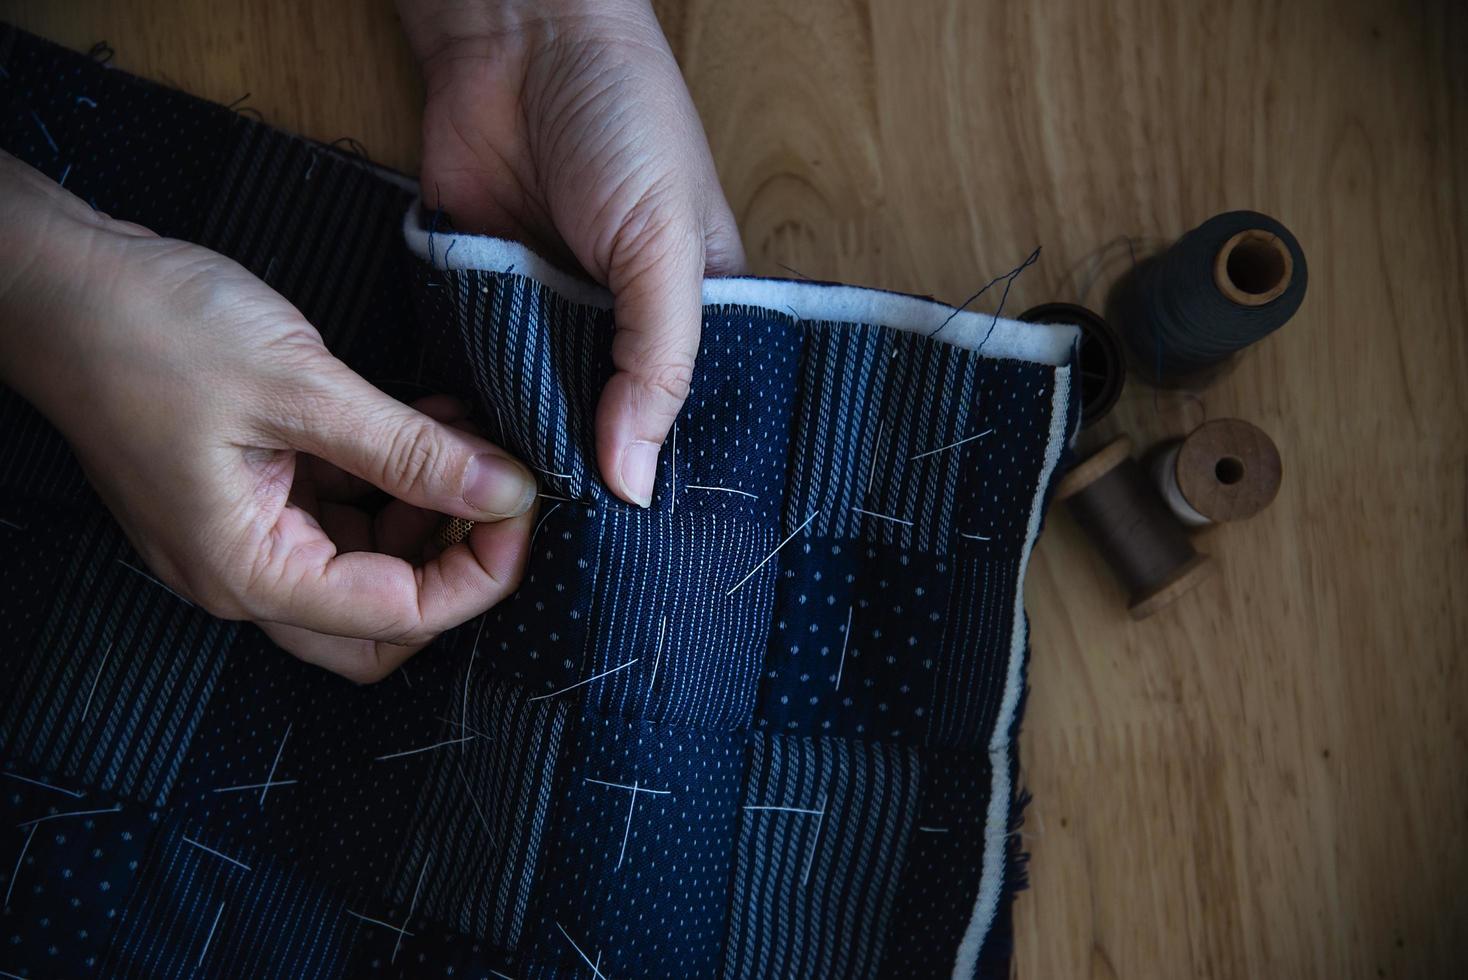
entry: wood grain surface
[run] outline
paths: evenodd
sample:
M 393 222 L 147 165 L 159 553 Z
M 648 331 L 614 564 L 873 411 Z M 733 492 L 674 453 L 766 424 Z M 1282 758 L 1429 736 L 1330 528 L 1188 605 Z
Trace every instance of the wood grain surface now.
M 1276 215 L 1298 235 L 1310 262 L 1310 292 L 1298 317 L 1202 395 L 1157 395 L 1136 384 L 1089 444 L 1124 431 L 1144 446 L 1212 418 L 1241 416 L 1272 434 L 1284 458 L 1284 487 L 1263 515 L 1198 536 L 1222 573 L 1151 621 L 1131 623 L 1120 592 L 1067 515 L 1053 515 L 1028 579 L 1035 648 L 1021 758 L 1034 801 L 1025 827 L 1033 886 L 1017 904 L 1017 973 L 1023 977 L 1463 977 L 1468 943 L 1468 357 L 1468 7 L 1453 1 L 1398 4 L 1345 0 L 874 1 L 710 0 L 658 7 L 702 115 L 755 271 L 857 282 L 957 301 L 1043 244 L 1042 260 L 1017 280 L 1007 311 L 1054 299 L 1096 304 L 1135 248 L 1156 248 L 1218 211 L 1248 207 Z M 118 66 L 226 103 L 243 96 L 272 123 L 324 140 L 355 136 L 377 161 L 411 171 L 416 161 L 420 86 L 387 1 L 287 0 L 231 5 L 166 0 L 0 1 L 0 16 L 79 49 L 110 40 Z

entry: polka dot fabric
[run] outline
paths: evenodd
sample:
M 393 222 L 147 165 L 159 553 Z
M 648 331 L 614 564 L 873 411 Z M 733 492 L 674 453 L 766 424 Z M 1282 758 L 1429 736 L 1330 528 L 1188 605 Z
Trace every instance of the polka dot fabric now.
M 133 551 L 88 488 L 61 438 L 13 392 L 0 391 L 0 616 L 7 686 L 0 694 L 0 813 L 11 825 L 0 861 L 0 971 L 13 977 L 503 977 L 996 977 L 1007 970 L 1009 901 L 1023 874 L 1011 831 L 1021 806 L 1013 744 L 1022 707 L 1027 637 L 1020 586 L 1061 452 L 1079 417 L 1066 366 L 1002 358 L 889 325 L 838 321 L 815 283 L 797 304 L 707 306 L 692 393 L 661 456 L 653 507 L 628 507 L 601 485 L 595 460 L 594 407 L 610 371 L 611 311 L 527 263 L 448 271 L 451 216 L 410 214 L 411 183 L 341 154 L 11 30 L 0 31 L 0 144 L 103 210 L 229 254 L 298 305 L 348 365 L 401 399 L 441 390 L 468 400 L 482 431 L 536 468 L 543 490 L 524 583 L 511 599 L 446 634 L 381 684 L 359 688 L 286 656 L 252 625 L 221 623 L 170 592 Z M 403 216 L 432 230 L 425 262 Z

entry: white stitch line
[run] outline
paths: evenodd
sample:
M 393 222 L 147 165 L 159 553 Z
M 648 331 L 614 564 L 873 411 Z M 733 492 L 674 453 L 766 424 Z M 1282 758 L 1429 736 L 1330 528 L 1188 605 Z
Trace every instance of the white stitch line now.
M 214 849 L 209 847 L 186 836 L 181 836 L 185 842 L 239 867 L 247 871 L 252 870 L 249 866 Z
M 16 825 L 18 827 L 32 826 L 46 821 L 68 817 L 118 812 L 123 809 L 119 803 L 109 808 L 79 811 L 71 811 L 28 820 Z
M 481 615 L 479 625 L 471 651 L 471 657 L 466 671 L 461 704 L 461 717 L 460 721 L 461 735 L 467 733 L 467 704 L 470 676 L 485 622 L 488 614 Z
M 149 573 L 140 569 L 121 559 L 115 559 L 119 564 L 150 581 L 192 607 L 196 605 L 194 603 Z
M 86 793 L 70 790 L 11 772 L 5 772 L 0 774 L 13 779 L 56 791 L 77 798 L 83 798 Z
M 989 536 L 987 536 L 976 534 L 972 534 L 963 532 L 959 532 L 960 536 L 967 539 L 982 541 L 989 541 L 993 539 Z
M 18 857 L 8 885 L 4 903 L 0 905 L 0 909 L 8 908 L 15 883 L 22 865 L 24 857 L 27 852 L 37 829 L 33 824 L 28 834 Z
M 273 763 L 266 780 L 262 785 L 259 805 L 262 809 L 269 789 L 272 785 L 272 781 L 285 745 L 293 726 L 293 722 L 288 726 L 283 736 Z
M 909 462 L 948 450 L 993 433 L 994 429 L 990 428 L 971 436 L 964 438 L 952 443 L 933 449 L 919 453 L 909 458 Z
M 397 673 L 401 676 L 407 686 L 412 689 L 412 684 L 404 665 L 400 665 L 397 669 Z
M 400 947 L 407 926 L 415 910 L 421 887 L 427 868 L 433 857 L 433 853 L 429 852 L 426 857 L 413 895 L 407 915 L 402 926 L 398 931 L 398 935 L 390 962 L 395 964 L 395 959 Z
M 800 526 L 785 539 L 765 558 L 752 569 L 738 582 L 726 592 L 726 598 L 739 588 L 761 568 L 767 563 L 787 544 L 810 524 L 819 513 L 819 508 L 810 514 Z
M 948 833 L 950 828 L 931 826 L 919 826 L 917 829 L 922 832 L 933 833 Z
M 394 932 L 412 937 L 414 934 L 384 921 L 359 913 L 349 909 L 344 909 L 346 913 L 364 921 L 380 926 Z
M 851 510 L 860 514 L 883 520 L 908 526 L 914 526 L 912 521 L 878 513 L 858 507 L 850 507 Z
M 803 814 L 823 814 L 823 810 L 793 807 L 766 805 L 747 805 L 742 808 L 746 810 L 787 812 Z
M 13 529 L 23 531 L 28 527 L 8 519 L 0 518 L 0 524 L 13 528 Z
M 256 789 L 272 788 L 278 786 L 293 785 L 298 783 L 299 781 L 295 779 L 286 780 L 268 781 L 263 783 L 247 784 L 213 789 L 212 792 L 218 793 L 244 791 Z
M 532 469 L 547 476 L 563 479 L 572 479 L 574 474 L 556 472 L 548 469 L 536 466 L 532 464 L 527 464 Z
M 472 740 L 476 737 L 471 735 L 455 739 L 444 740 L 427 746 L 397 752 L 375 757 L 373 761 L 384 761 L 422 753 L 449 745 L 458 744 Z
M 655 658 L 648 688 L 649 695 L 652 694 L 661 654 L 664 642 L 666 625 L 666 614 L 661 618 L 660 629 Z
M 849 607 L 845 630 L 843 637 L 843 644 L 840 659 L 838 662 L 838 671 L 835 680 L 834 690 L 839 690 L 841 678 L 848 647 L 854 610 L 854 604 Z
M 222 902 L 216 915 L 216 917 L 206 938 L 198 960 L 197 967 L 201 967 L 207 954 L 210 945 L 226 905 Z
M 112 641 L 106 650 L 97 670 L 80 720 L 84 721 L 88 714 L 95 692 L 97 686 L 110 654 L 115 646 L 115 641 Z
M 579 947 L 560 923 L 556 922 L 558 928 L 566 939 L 584 962 L 593 969 L 593 973 L 596 980 L 607 980 L 600 972 L 597 966 Z
M 754 499 L 759 499 L 758 495 L 745 491 L 733 488 L 709 485 L 686 484 L 684 489 L 694 489 L 725 492 L 745 496 Z
M 500 978 L 503 980 L 513 980 L 515 979 L 492 968 L 489 968 L 489 972 L 494 976 Z
M 802 887 L 807 884 L 812 864 L 819 845 L 819 839 L 825 813 L 826 801 L 826 795 L 822 793 L 820 805 L 821 808 L 817 816 L 816 825 L 813 840 L 802 879 Z
M 634 659 L 618 666 L 558 690 L 552 692 L 527 699 L 528 703 L 556 696 L 597 680 L 624 669 L 636 663 L 641 658 Z
M 672 429 L 671 485 L 670 517 L 676 512 L 677 485 L 676 476 L 677 423 L 675 419 Z

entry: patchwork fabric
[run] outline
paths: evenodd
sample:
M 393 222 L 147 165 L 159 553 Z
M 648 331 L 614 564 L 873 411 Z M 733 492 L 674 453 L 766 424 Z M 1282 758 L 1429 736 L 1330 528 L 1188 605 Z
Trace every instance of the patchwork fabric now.
M 0 849 L 0 972 L 20 977 L 940 977 L 1008 976 L 1010 899 L 1022 882 L 1015 738 L 1024 698 L 1028 634 L 1021 587 L 1053 481 L 1079 418 L 1069 329 L 1022 324 L 906 296 L 834 285 L 753 279 L 709 280 L 693 391 L 662 454 L 653 507 L 628 507 L 602 486 L 594 460 L 593 410 L 610 368 L 610 297 L 510 243 L 450 233 L 423 216 L 409 180 L 9 29 L 0 34 L 0 144 L 106 212 L 230 254 L 304 310 L 338 356 L 386 391 L 406 399 L 433 390 L 464 397 L 484 431 L 537 470 L 544 494 L 524 584 L 511 599 L 445 635 L 382 684 L 359 688 L 283 654 L 255 626 L 220 622 L 168 590 L 129 547 L 55 431 L 12 392 L 0 391 L 0 690 L 0 811 L 10 822 Z

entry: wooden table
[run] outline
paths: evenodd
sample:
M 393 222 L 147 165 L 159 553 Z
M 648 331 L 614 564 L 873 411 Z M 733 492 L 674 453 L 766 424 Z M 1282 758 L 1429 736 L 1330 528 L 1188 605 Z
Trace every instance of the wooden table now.
M 1278 501 L 1255 520 L 1202 533 L 1199 546 L 1218 557 L 1223 574 L 1150 622 L 1130 623 L 1119 591 L 1067 515 L 1054 515 L 1028 578 L 1035 647 L 1022 759 L 1034 800 L 1025 828 L 1033 887 L 1017 904 L 1021 977 L 1377 977 L 1462 975 L 1468 932 L 1468 553 L 1468 384 L 1468 6 L 1448 0 L 1406 6 L 1342 0 L 1182 2 L 743 0 L 659 5 L 699 107 L 756 273 L 799 272 L 958 300 L 1042 243 L 1043 259 L 1016 282 L 1008 310 L 1055 299 L 1093 301 L 1128 261 L 1118 236 L 1171 239 L 1217 211 L 1251 207 L 1278 216 L 1296 232 L 1310 260 L 1310 293 L 1298 317 L 1201 398 L 1158 397 L 1135 385 L 1107 424 L 1145 444 L 1213 417 L 1240 416 L 1265 428 L 1282 450 L 1286 477 Z M 80 49 L 107 38 L 118 66 L 226 103 L 244 96 L 271 122 L 320 139 L 355 136 L 380 163 L 414 169 L 420 88 L 389 4 L 291 0 L 225 5 L 168 0 L 0 1 L 0 16 Z

